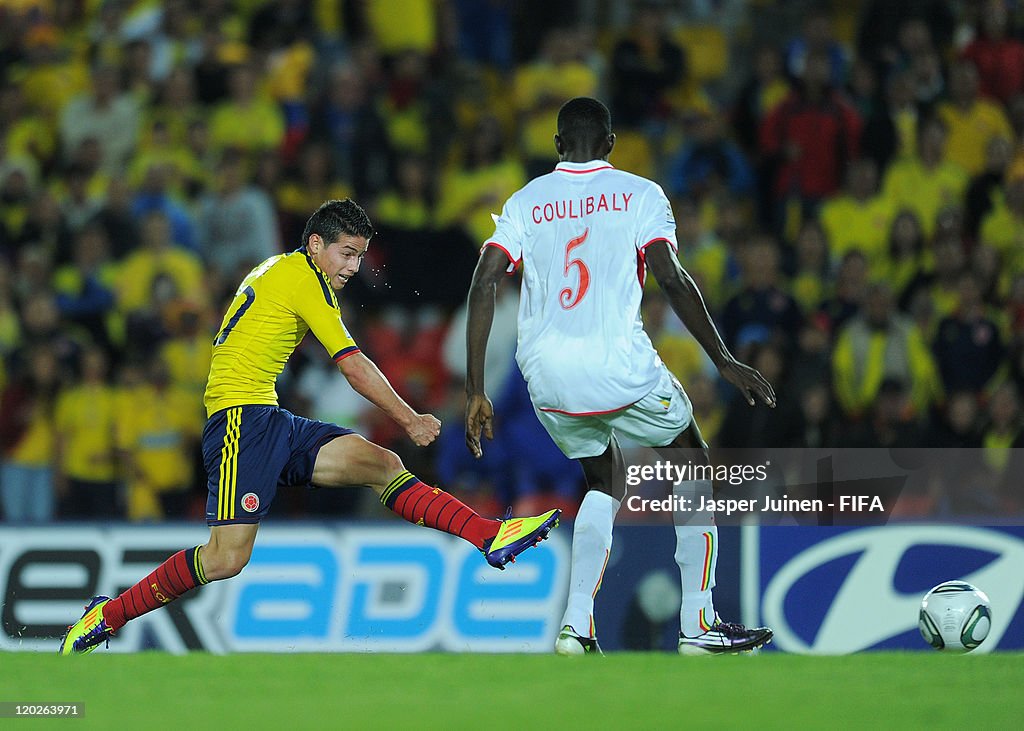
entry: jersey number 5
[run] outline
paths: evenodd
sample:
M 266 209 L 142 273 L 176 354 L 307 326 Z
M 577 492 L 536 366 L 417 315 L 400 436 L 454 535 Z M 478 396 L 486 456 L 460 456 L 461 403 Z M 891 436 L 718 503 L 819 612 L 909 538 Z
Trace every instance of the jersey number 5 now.
M 584 297 L 589 289 L 590 279 L 590 273 L 583 261 L 578 258 L 569 259 L 573 250 L 585 243 L 589 233 L 589 227 L 579 236 L 570 240 L 566 246 L 565 252 L 564 275 L 568 277 L 573 266 L 578 269 L 579 285 L 575 293 L 569 285 L 559 292 L 559 301 L 563 309 L 569 310 L 575 307 Z
M 251 306 L 255 299 L 255 292 L 251 286 L 246 286 L 242 293 L 245 297 L 244 301 L 235 312 L 218 335 L 214 342 L 214 347 L 223 344 L 232 330 L 237 324 L 240 319 Z

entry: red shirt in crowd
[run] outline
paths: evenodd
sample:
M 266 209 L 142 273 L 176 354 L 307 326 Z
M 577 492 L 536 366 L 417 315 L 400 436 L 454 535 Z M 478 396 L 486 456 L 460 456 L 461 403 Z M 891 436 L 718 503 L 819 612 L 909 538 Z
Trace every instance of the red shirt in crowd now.
M 1024 44 L 1014 39 L 993 40 L 984 38 L 978 38 L 968 45 L 963 53 L 963 57 L 973 62 L 978 70 L 981 93 L 999 100 L 1005 103 L 1016 94 L 1024 91 Z
M 795 193 L 807 198 L 820 198 L 831 195 L 841 187 L 846 164 L 857 157 L 862 123 L 856 111 L 837 94 L 829 94 L 817 103 L 812 103 L 799 94 L 794 92 L 773 109 L 764 120 L 760 132 L 761 150 L 769 155 L 778 156 L 780 162 L 775 179 L 774 190 L 779 198 Z

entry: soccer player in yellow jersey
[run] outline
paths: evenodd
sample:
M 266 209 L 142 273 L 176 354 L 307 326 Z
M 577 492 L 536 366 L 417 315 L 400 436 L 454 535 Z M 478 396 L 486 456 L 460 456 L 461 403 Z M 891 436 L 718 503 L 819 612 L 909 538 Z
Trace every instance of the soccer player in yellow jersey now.
M 327 201 L 308 219 L 298 251 L 271 257 L 251 271 L 241 283 L 216 336 L 205 400 L 208 417 L 202 440 L 209 491 L 206 517 L 212 533 L 207 544 L 178 552 L 149 575 L 116 598 L 94 596 L 80 620 L 70 627 L 61 643 L 60 654 L 90 653 L 130 620 L 170 602 L 200 584 L 237 575 L 249 560 L 261 519 L 266 515 L 279 485 L 321 487 L 368 486 L 377 491 L 383 504 L 410 522 L 458 535 L 478 547 L 491 565 L 499 568 L 545 537 L 558 522 L 559 510 L 528 518 L 487 520 L 441 489 L 424 484 L 406 470 L 398 456 L 343 427 L 293 415 L 276 404 L 275 380 L 308 330 L 323 344 L 353 388 L 402 426 L 415 445 L 427 446 L 439 435 L 440 423 L 433 415 L 417 413 L 397 395 L 375 364 L 362 354 L 344 326 L 335 290 L 340 290 L 358 270 L 374 230 L 363 209 L 349 199 Z

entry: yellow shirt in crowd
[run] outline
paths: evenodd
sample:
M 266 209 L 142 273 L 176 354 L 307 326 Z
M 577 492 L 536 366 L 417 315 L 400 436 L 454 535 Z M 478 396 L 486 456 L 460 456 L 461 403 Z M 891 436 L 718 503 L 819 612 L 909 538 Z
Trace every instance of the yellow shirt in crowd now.
M 490 213 L 500 211 L 505 200 L 526 183 L 526 175 L 522 165 L 515 159 L 508 159 L 498 163 L 470 171 L 457 170 L 446 176 L 442 186 L 443 193 L 438 212 L 438 219 L 442 225 L 462 223 L 476 246 L 487 239 L 494 232 L 494 223 Z
M 63 391 L 58 398 L 56 412 L 56 427 L 62 443 L 61 470 L 72 479 L 95 482 L 107 482 L 115 480 L 117 476 L 114 436 L 115 423 L 118 417 L 115 391 L 111 386 L 82 384 Z
M 522 146 L 527 158 L 550 158 L 552 153 L 552 131 L 557 128 L 557 116 L 560 105 L 564 100 L 578 96 L 591 96 L 596 93 L 598 79 L 593 70 L 579 62 L 570 62 L 556 66 L 545 63 L 536 63 L 523 67 L 516 72 L 514 83 L 517 110 L 526 113 L 522 128 Z M 550 100 L 548 104 L 537 107 L 545 98 Z
M 18 443 L 12 448 L 5 459 L 9 462 L 22 466 L 33 467 L 46 467 L 52 465 L 54 453 L 54 426 L 50 415 L 41 406 L 37 406 L 26 429 Z
M 1004 266 L 1008 274 L 1012 275 L 1024 270 L 1024 219 L 1015 216 L 1006 205 L 1000 194 L 993 209 L 983 220 L 980 230 L 980 239 L 981 243 L 990 245 L 999 251 Z
M 401 197 L 396 191 L 386 192 L 378 199 L 375 210 L 374 220 L 383 225 L 406 229 L 420 229 L 429 228 L 433 222 L 433 216 L 430 207 L 423 201 L 416 201 Z
M 934 232 L 937 214 L 946 206 L 961 205 L 968 182 L 968 176 L 962 167 L 951 161 L 943 162 L 930 171 L 915 157 L 893 163 L 885 177 L 883 188 L 883 197 L 890 201 L 895 211 L 908 208 L 918 215 L 924 232 L 929 236 Z
M 959 165 L 971 176 L 979 174 L 984 168 L 987 146 L 994 137 L 1002 137 L 1011 141 L 1014 137 L 1011 126 L 1001 107 L 994 103 L 984 99 L 978 99 L 967 112 L 953 103 L 946 103 L 939 106 L 938 114 L 948 127 L 948 134 L 946 144 L 946 158 Z
M 198 437 L 201 428 L 194 417 L 196 403 L 186 391 L 174 388 L 159 390 L 149 384 L 132 389 L 131 408 L 120 414 L 117 432 L 118 447 L 130 454 L 138 474 L 133 482 L 156 492 L 189 487 L 192 478 L 192 463 L 189 441 Z
M 379 49 L 385 56 L 409 50 L 429 53 L 435 48 L 437 35 L 435 0 L 388 0 L 388 2 L 371 2 L 365 4 L 366 18 Z
M 205 298 L 203 286 L 203 270 L 201 262 L 194 254 L 179 248 L 171 247 L 155 253 L 149 250 L 139 250 L 129 256 L 122 265 L 118 280 L 118 306 L 124 313 L 144 309 L 151 304 L 155 279 L 161 276 L 169 277 L 175 286 L 179 297 L 195 302 L 202 302 Z
M 180 389 L 190 394 L 193 399 L 192 411 L 197 411 L 197 404 L 201 402 L 210 369 L 213 347 L 211 339 L 204 331 L 191 338 L 174 338 L 166 342 L 161 349 L 161 358 L 167 365 L 171 381 Z
M 284 118 L 277 104 L 267 99 L 258 99 L 243 107 L 230 101 L 220 104 L 211 115 L 209 128 L 211 144 L 217 149 L 238 148 L 247 152 L 253 152 L 276 149 L 283 140 L 285 132 Z
M 885 257 L 890 227 L 895 212 L 891 201 L 883 196 L 876 196 L 863 203 L 850 196 L 844 195 L 829 200 L 821 209 L 820 220 L 828 238 L 832 258 L 838 262 L 849 250 L 858 249 L 864 253 L 871 263 Z

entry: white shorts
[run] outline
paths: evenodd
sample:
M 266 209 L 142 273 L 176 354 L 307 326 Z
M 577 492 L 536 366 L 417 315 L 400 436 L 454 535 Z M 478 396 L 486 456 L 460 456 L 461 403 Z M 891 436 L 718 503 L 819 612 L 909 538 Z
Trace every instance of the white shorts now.
M 538 418 L 555 443 L 566 456 L 572 459 L 599 456 L 608 448 L 613 431 L 642 446 L 653 447 L 665 446 L 690 425 L 693 417 L 691 402 L 676 378 L 663 365 L 658 383 L 648 395 L 626 408 L 604 414 L 584 416 L 574 416 L 535 408 Z

